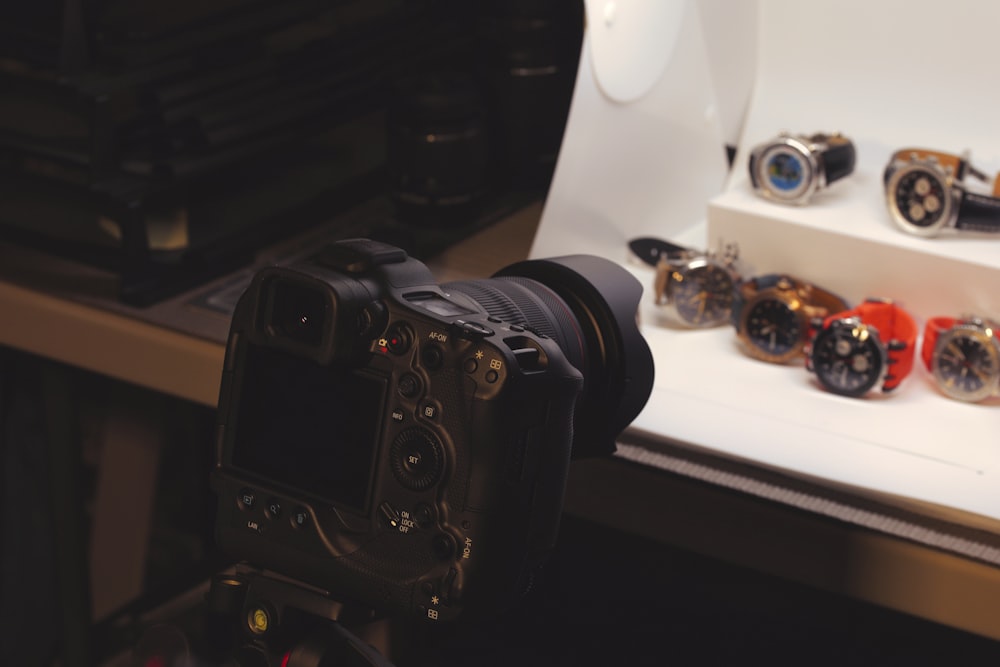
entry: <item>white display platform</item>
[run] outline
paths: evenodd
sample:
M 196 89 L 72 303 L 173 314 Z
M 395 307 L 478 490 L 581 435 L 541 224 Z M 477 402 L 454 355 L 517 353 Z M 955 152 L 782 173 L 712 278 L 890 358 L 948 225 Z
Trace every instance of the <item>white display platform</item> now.
M 908 145 L 953 152 L 972 149 L 973 164 L 990 173 L 1000 168 L 1000 136 L 993 131 L 992 111 L 1000 107 L 1000 88 L 975 84 L 991 79 L 993 30 L 1000 22 L 1000 6 L 978 2 L 956 1 L 945 14 L 931 2 L 895 2 L 762 0 L 758 5 L 757 72 L 735 167 L 728 182 L 712 190 L 715 171 L 691 176 L 716 149 L 688 111 L 698 106 L 687 89 L 661 92 L 661 100 L 692 102 L 681 110 L 666 108 L 661 133 L 646 142 L 630 140 L 610 154 L 619 168 L 611 182 L 596 137 L 649 120 L 639 103 L 615 105 L 598 95 L 588 77 L 586 45 L 563 150 L 532 256 L 590 252 L 624 263 L 648 289 L 642 307 L 643 332 L 654 353 L 656 377 L 650 401 L 631 427 L 642 434 L 772 469 L 1000 534 L 1000 400 L 968 405 L 939 395 L 918 360 L 910 377 L 892 394 L 853 399 L 824 392 L 802 365 L 779 366 L 751 359 L 740 350 L 732 327 L 687 331 L 669 328 L 652 300 L 653 269 L 628 258 L 626 244 L 631 237 L 653 235 L 691 246 L 710 247 L 721 236 L 738 243 L 751 272 L 786 271 L 825 286 L 854 301 L 870 296 L 890 296 L 904 303 L 918 319 L 973 310 L 1000 317 L 1000 239 L 918 239 L 894 228 L 882 200 L 881 173 L 890 152 Z M 803 133 L 843 131 L 859 146 L 856 174 L 832 187 L 806 208 L 789 208 L 758 199 L 746 184 L 747 149 L 785 129 Z M 657 168 L 659 186 L 649 183 L 647 164 Z M 933 46 L 901 48 L 904 41 L 926 43 L 933 34 Z M 730 58 L 753 58 L 741 51 Z
M 974 313 L 1000 318 L 1000 235 L 965 235 L 953 233 L 927 239 L 904 233 L 892 221 L 884 201 L 882 174 L 890 155 L 901 146 L 888 147 L 869 141 L 857 141 L 858 159 L 854 173 L 823 191 L 805 206 L 789 206 L 766 201 L 751 190 L 744 151 L 739 154 L 727 191 L 711 200 L 708 207 L 707 245 L 714 248 L 722 241 L 738 243 L 741 259 L 747 266 L 748 275 L 779 272 L 789 273 L 834 291 L 854 305 L 869 296 L 894 298 L 919 321 L 930 317 Z

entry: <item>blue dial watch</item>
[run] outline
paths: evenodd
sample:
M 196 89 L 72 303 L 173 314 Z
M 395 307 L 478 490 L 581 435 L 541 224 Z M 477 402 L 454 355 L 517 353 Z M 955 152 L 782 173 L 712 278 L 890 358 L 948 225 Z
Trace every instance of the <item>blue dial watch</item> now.
M 783 132 L 773 139 L 758 145 L 752 150 L 749 160 L 749 175 L 754 190 L 767 199 L 786 204 L 802 205 L 808 203 L 814 194 L 853 172 L 856 159 L 856 152 L 853 142 L 839 133 L 828 134 L 798 135 Z

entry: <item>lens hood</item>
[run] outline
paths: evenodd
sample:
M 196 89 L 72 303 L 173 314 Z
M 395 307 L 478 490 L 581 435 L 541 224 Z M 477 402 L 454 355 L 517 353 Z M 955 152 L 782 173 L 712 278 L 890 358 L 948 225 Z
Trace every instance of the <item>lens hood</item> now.
M 652 354 L 638 327 L 637 314 L 643 290 L 638 280 L 622 267 L 612 261 L 592 255 L 572 255 L 519 262 L 500 270 L 493 278 L 528 279 L 543 285 L 554 293 L 569 307 L 576 319 L 586 343 L 585 368 L 578 369 L 584 374 L 584 393 L 576 407 L 574 424 L 573 459 L 614 453 L 616 438 L 634 419 L 646 404 L 652 390 L 654 371 Z

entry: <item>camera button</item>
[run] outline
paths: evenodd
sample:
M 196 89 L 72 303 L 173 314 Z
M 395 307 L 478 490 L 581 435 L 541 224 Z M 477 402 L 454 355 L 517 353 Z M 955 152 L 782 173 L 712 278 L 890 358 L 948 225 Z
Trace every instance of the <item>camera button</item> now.
M 407 373 L 400 377 L 397 387 L 398 392 L 403 396 L 408 398 L 412 398 L 418 395 L 421 390 L 421 384 L 419 379 L 415 374 Z
M 413 338 L 412 330 L 406 324 L 396 324 L 391 329 L 384 340 L 384 347 L 390 352 L 395 355 L 401 355 L 407 352 L 411 345 Z
M 418 527 L 425 529 L 429 528 L 435 523 L 435 511 L 431 506 L 425 503 L 418 503 L 413 510 L 412 515 Z
M 451 560 L 455 553 L 455 541 L 450 535 L 443 533 L 434 537 L 432 541 L 432 549 L 434 553 L 440 560 L 445 561 Z
M 424 418 L 433 421 L 437 421 L 439 414 L 439 409 L 437 405 L 431 402 L 425 402 L 420 409 L 420 415 Z
M 269 519 L 275 519 L 281 516 L 282 511 L 282 507 L 279 501 L 275 499 L 272 499 L 268 501 L 265 511 L 265 516 Z
M 475 373 L 478 368 L 478 361 L 474 358 L 469 358 L 465 360 L 463 365 L 463 369 L 466 373 L 470 374 Z
M 499 378 L 499 373 L 495 370 L 491 370 L 486 373 L 485 378 L 487 382 L 492 384 L 497 382 Z
M 422 348 L 421 356 L 422 362 L 425 367 L 431 371 L 440 369 L 443 364 L 445 356 L 443 351 L 438 345 L 427 345 Z
M 391 450 L 392 471 L 398 482 L 412 491 L 424 491 L 437 483 L 444 466 L 443 452 L 440 444 L 432 434 L 422 428 L 411 428 L 400 433 L 393 442 Z
M 239 492 L 237 499 L 238 505 L 241 509 L 248 511 L 253 509 L 256 503 L 256 495 L 254 491 L 250 489 L 244 489 Z
M 298 507 L 290 514 L 290 520 L 292 527 L 298 529 L 305 528 L 308 524 L 310 520 L 310 516 L 308 510 L 303 507 Z

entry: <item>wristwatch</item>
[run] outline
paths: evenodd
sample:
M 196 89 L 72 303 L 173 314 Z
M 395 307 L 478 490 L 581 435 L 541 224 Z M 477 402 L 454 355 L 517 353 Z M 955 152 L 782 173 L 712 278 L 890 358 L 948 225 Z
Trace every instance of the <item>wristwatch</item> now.
M 921 237 L 932 237 L 947 229 L 959 231 L 1000 232 L 1000 175 L 995 179 L 992 194 L 971 192 L 964 182 L 968 175 L 984 183 L 990 183 L 989 177 L 972 166 L 966 157 L 918 148 L 907 148 L 894 152 L 884 172 L 884 181 L 886 202 L 892 220 L 904 231 Z
M 921 353 L 922 358 L 938 387 L 945 395 L 958 400 L 973 402 L 981 401 L 1000 392 L 1000 323 L 970 315 L 959 318 L 949 317 L 937 317 L 929 319 L 925 324 Z
M 829 391 L 846 396 L 859 397 L 874 389 L 886 392 L 896 389 L 912 368 L 918 330 L 915 321 L 903 308 L 889 300 L 870 299 L 853 309 L 816 319 L 811 322 L 811 341 L 806 347 L 807 369 L 815 373 L 821 385 Z
M 667 312 L 682 325 L 690 327 L 710 327 L 720 325 L 730 321 L 734 296 L 734 289 L 740 278 L 737 266 L 738 250 L 735 245 L 724 246 L 721 252 L 717 253 L 689 248 L 651 237 L 643 237 L 630 241 L 630 248 L 641 259 L 656 268 L 654 296 L 657 305 L 667 306 Z
M 846 310 L 849 305 L 840 297 L 819 287 L 785 274 L 767 274 L 741 282 L 735 293 L 732 322 L 745 349 L 752 357 L 775 363 L 785 363 L 800 355 L 808 339 L 810 321 Z
M 814 194 L 853 172 L 856 160 L 856 150 L 852 141 L 838 133 L 828 134 L 798 135 L 782 132 L 776 137 L 753 148 L 749 160 L 749 173 L 752 186 L 757 193 L 770 200 L 787 204 L 806 204 Z

